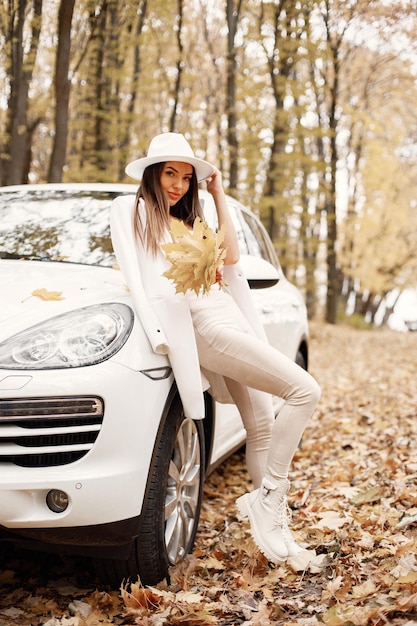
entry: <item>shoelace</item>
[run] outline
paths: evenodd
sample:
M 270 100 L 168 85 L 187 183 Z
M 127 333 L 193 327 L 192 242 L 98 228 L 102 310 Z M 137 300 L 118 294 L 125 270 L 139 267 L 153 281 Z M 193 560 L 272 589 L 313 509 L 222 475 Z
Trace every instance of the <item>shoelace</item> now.
M 284 494 L 279 502 L 276 498 L 271 498 L 271 507 L 273 508 L 276 515 L 274 521 L 274 526 L 280 527 L 284 541 L 287 545 L 290 544 L 293 548 L 296 547 L 301 549 L 293 537 L 289 527 L 292 519 L 292 511 L 289 507 L 286 494 Z M 265 488 L 262 495 L 267 496 L 271 491 Z
M 296 543 L 293 537 L 289 528 L 289 523 L 291 523 L 292 517 L 292 512 L 285 498 L 285 510 L 282 521 L 282 530 L 284 538 L 284 540 L 292 542 Z
M 288 504 L 287 497 L 284 495 L 282 499 L 278 504 L 274 503 L 274 511 L 276 514 L 274 521 L 274 526 L 279 527 L 281 530 L 283 538 L 286 544 L 295 544 L 298 548 L 298 545 L 293 537 L 289 527 L 292 517 L 292 512 Z
M 274 526 L 278 526 L 282 528 L 285 534 L 291 535 L 288 526 L 288 519 L 290 522 L 292 514 L 291 510 L 288 505 L 285 493 L 280 500 L 278 500 L 272 496 L 270 504 L 274 511 Z M 263 494 L 265 498 L 271 491 L 264 488 Z
M 289 527 L 289 523 L 291 523 L 292 517 L 292 511 L 286 502 L 286 515 L 284 515 L 282 527 L 282 534 L 284 541 L 289 549 L 293 550 L 291 551 L 301 552 L 303 549 L 296 541 L 293 536 Z

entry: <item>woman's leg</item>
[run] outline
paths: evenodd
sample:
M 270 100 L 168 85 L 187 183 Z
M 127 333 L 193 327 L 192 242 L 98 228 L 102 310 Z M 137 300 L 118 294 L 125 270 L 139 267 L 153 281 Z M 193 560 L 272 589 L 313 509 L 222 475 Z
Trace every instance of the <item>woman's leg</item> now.
M 265 394 L 275 395 L 284 399 L 284 403 L 272 427 L 272 437 L 266 461 L 266 470 L 260 487 L 240 497 L 237 502 L 241 515 L 249 517 L 252 535 L 260 550 L 273 562 L 279 563 L 289 556 L 295 556 L 301 549 L 290 533 L 287 520 L 287 492 L 289 487 L 288 476 L 289 467 L 308 420 L 320 398 L 320 390 L 316 382 L 307 372 L 269 345 L 250 334 L 229 327 L 225 327 L 203 337 L 196 330 L 196 338 L 200 361 L 204 368 L 223 375 L 239 384 L 228 383 L 237 406 L 243 406 L 242 418 L 249 426 L 254 444 L 251 454 L 258 452 L 259 470 L 265 461 L 264 448 L 259 444 L 256 424 L 257 416 L 250 398 L 250 389 L 256 389 Z M 245 399 L 245 386 L 248 394 Z
M 274 422 L 274 414 L 271 395 L 270 395 L 252 388 L 247 387 L 225 376 L 225 382 L 230 394 L 238 409 L 242 419 L 246 432 L 246 462 L 249 475 L 255 488 L 259 488 L 263 477 L 265 476 L 267 464 L 267 460 L 271 442 L 271 434 Z
M 196 339 L 200 362 L 204 368 L 220 374 L 239 383 L 241 387 L 232 384 L 230 390 L 235 392 L 232 396 L 238 407 L 245 404 L 244 387 L 252 388 L 282 398 L 284 403 L 273 425 L 272 432 L 272 440 L 267 460 L 266 476 L 271 482 L 287 477 L 290 465 L 305 428 L 306 424 L 316 405 L 320 396 L 320 389 L 311 375 L 273 347 L 250 334 L 228 327 L 203 337 L 196 330 Z M 255 434 L 257 415 L 254 410 L 246 410 L 242 417 L 246 428 Z M 268 403 L 273 417 L 272 403 L 269 397 Z M 261 432 L 265 433 L 265 426 L 261 426 Z M 266 438 L 262 433 L 261 440 Z M 261 451 L 264 446 L 260 444 Z

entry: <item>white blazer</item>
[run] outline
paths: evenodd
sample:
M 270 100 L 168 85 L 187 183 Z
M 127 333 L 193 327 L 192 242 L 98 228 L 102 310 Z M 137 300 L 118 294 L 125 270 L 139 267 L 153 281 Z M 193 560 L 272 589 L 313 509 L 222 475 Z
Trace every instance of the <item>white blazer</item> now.
M 200 368 L 191 315 L 185 294 L 176 294 L 174 284 L 161 274 L 170 266 L 160 248 L 154 257 L 134 235 L 134 222 L 135 202 L 132 196 L 120 196 L 113 201 L 110 214 L 111 236 L 116 258 L 132 296 L 134 308 L 155 353 L 168 355 L 186 416 L 192 419 L 201 419 L 205 416 L 203 391 L 208 390 L 218 402 L 232 402 L 222 376 L 201 370 Z M 248 284 L 238 264 L 224 266 L 224 277 L 228 285 L 227 289 L 244 313 L 257 335 L 266 342 L 266 335 L 254 305 Z M 145 209 L 142 200 L 139 205 L 142 223 L 145 223 Z M 167 231 L 165 241 L 171 241 L 170 235 Z

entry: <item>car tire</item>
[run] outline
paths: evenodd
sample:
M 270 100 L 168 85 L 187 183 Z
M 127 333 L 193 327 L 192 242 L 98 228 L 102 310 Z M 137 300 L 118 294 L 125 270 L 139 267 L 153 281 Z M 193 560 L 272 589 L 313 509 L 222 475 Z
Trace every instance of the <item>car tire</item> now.
M 295 361 L 297 364 L 298 365 L 304 369 L 307 370 L 307 364 L 305 356 L 301 349 L 299 348 L 297 352 Z
M 176 395 L 170 408 L 167 417 L 155 444 L 144 502 L 137 537 L 134 542 L 130 556 L 126 561 L 103 559 L 95 560 L 96 574 L 105 582 L 118 585 L 125 580 L 137 581 L 138 575 L 143 585 L 154 585 L 168 577 L 169 568 L 182 560 L 192 549 L 198 527 L 205 474 L 204 454 L 205 456 L 203 424 L 201 420 L 195 421 L 185 417 L 179 397 Z

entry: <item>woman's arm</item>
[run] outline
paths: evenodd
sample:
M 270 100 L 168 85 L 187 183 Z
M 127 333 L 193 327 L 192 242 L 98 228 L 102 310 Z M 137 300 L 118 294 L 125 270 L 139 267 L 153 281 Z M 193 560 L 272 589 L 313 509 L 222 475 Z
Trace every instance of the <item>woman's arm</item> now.
M 227 251 L 224 261 L 224 265 L 231 265 L 237 263 L 240 257 L 240 253 L 236 231 L 227 207 L 225 195 L 222 182 L 222 177 L 220 172 L 217 168 L 212 176 L 207 179 L 207 190 L 213 197 L 215 203 L 218 219 L 219 228 L 225 224 L 225 236 L 223 246 Z

